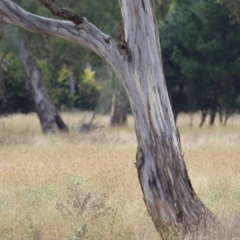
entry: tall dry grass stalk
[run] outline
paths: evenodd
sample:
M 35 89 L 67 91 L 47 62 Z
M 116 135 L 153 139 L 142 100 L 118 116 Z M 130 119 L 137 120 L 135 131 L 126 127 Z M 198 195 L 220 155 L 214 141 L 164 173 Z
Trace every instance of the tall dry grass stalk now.
M 37 239 L 41 240 L 58 239 L 159 239 L 144 205 L 135 167 L 136 140 L 134 133 L 133 120 L 130 116 L 128 127 L 108 128 L 109 116 L 97 116 L 95 122 L 101 127 L 88 134 L 79 134 L 79 125 L 84 113 L 63 113 L 63 118 L 70 128 L 70 134 L 54 134 L 42 135 L 38 120 L 35 114 L 23 115 L 19 114 L 6 117 L 0 119 L 0 239 L 4 240 L 11 239 Z M 209 232 L 209 237 L 199 235 L 196 239 L 240 239 L 240 222 L 239 218 L 240 196 L 240 116 L 234 116 L 225 128 L 216 123 L 214 127 L 205 126 L 201 129 L 197 128 L 198 116 L 194 116 L 194 128 L 189 128 L 189 116 L 181 115 L 178 125 L 181 133 L 182 145 L 187 166 L 194 188 L 202 200 L 218 217 L 222 224 L 220 230 Z

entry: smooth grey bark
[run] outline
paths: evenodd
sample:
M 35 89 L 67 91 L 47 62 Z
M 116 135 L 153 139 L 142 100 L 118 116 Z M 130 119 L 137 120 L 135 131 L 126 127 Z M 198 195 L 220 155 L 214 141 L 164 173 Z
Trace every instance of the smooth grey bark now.
M 41 72 L 38 66 L 36 61 L 33 56 L 30 48 L 25 40 L 21 39 L 18 43 L 19 45 L 19 57 L 21 62 L 24 67 L 27 74 L 27 89 L 34 103 L 36 110 L 37 114 L 39 118 L 43 133 L 50 132 L 54 132 L 58 130 L 65 131 L 69 131 L 66 125 L 61 118 L 57 112 L 50 98 L 43 80 Z
M 206 228 L 215 224 L 215 216 L 208 210 L 197 196 L 191 184 L 184 161 L 179 136 L 175 124 L 163 73 L 159 36 L 156 22 L 154 0 L 119 0 L 124 21 L 125 40 L 127 44 L 118 44 L 110 37 L 103 33 L 84 18 L 82 23 L 78 25 L 67 21 L 62 21 L 45 18 L 30 14 L 8 0 L 1 0 L 0 5 L 1 22 L 17 25 L 30 31 L 48 34 L 82 44 L 95 52 L 110 65 L 125 88 L 129 99 L 134 118 L 138 145 L 136 164 L 139 179 L 147 209 L 162 239 L 170 239 L 177 235 L 192 233 L 201 227 Z
M 133 1 L 133 3 L 121 0 L 123 18 L 125 22 L 125 31 L 129 48 L 134 56 L 132 64 L 127 64 L 128 71 L 123 71 L 124 76 L 122 78 L 125 83 L 134 116 L 138 143 L 137 160 L 136 164 L 145 202 L 156 228 L 160 232 L 162 239 L 168 239 L 180 232 L 184 234 L 197 228 L 214 222 L 214 215 L 208 210 L 197 196 L 192 187 L 183 158 L 179 136 L 175 125 L 171 107 L 163 74 L 161 54 L 158 30 L 155 17 L 154 4 L 152 0 Z

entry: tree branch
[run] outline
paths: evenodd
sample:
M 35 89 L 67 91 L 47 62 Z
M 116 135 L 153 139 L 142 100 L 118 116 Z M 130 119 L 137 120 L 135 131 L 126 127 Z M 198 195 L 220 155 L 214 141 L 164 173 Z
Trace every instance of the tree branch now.
M 50 0 L 40 0 L 41 3 L 47 8 L 55 15 L 71 21 L 78 25 L 84 22 L 84 18 L 79 16 L 76 14 L 65 9 L 59 8 L 50 2 L 53 2 Z
M 80 24 L 76 25 L 76 21 L 72 22 L 59 20 L 38 16 L 30 13 L 26 11 L 11 1 L 9 0 L 0 0 L 0 23 L 5 23 L 15 25 L 25 29 L 29 31 L 37 33 L 46 34 L 60 38 L 80 44 L 95 52 L 109 64 L 113 66 L 119 65 L 122 61 L 122 57 L 117 49 L 117 45 L 113 39 L 109 36 L 100 31 L 98 28 L 89 22 L 88 22 L 86 18 L 76 17 L 77 15 L 72 14 L 69 12 L 65 12 L 64 14 L 73 20 L 76 19 L 81 20 Z M 58 11 L 52 7 L 52 11 Z M 46 2 L 45 0 L 39 0 L 42 2 Z

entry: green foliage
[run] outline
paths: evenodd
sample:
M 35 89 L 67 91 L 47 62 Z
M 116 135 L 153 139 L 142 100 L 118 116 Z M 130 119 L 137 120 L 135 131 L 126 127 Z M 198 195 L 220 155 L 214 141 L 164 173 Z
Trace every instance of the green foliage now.
M 77 101 L 79 101 L 80 108 L 86 110 L 84 109 L 89 109 L 93 110 L 96 108 L 98 99 L 100 94 L 101 87 L 99 82 L 96 81 L 95 76 L 95 72 L 87 68 L 83 70 L 85 71 L 81 77 L 82 81 L 78 84 L 79 97 Z
M 42 76 L 47 87 L 49 90 L 51 87 L 51 85 L 50 85 L 52 77 L 51 69 L 49 68 L 49 64 L 46 58 L 42 59 L 37 59 L 37 64 L 41 71 Z
M 53 101 L 57 107 L 62 109 L 63 110 L 69 107 L 71 107 L 73 106 L 74 96 L 71 92 L 70 94 L 70 81 L 71 73 L 70 71 L 65 64 L 64 64 L 58 73 L 58 77 L 56 83 L 57 88 L 53 88 L 53 86 L 52 85 L 51 92 L 50 91 L 51 95 Z
M 240 28 L 233 19 L 239 18 L 239 2 L 234 0 L 200 0 L 155 0 L 156 6 L 156 13 L 160 32 L 165 76 L 175 115 L 182 111 L 197 110 L 208 110 L 215 111 L 219 109 L 232 112 L 240 110 Z M 21 36 L 28 42 L 40 68 L 46 85 L 52 99 L 58 109 L 67 109 L 74 108 L 86 110 L 98 109 L 98 111 L 106 113 L 110 112 L 112 95 L 120 91 L 120 95 L 126 97 L 123 87 L 117 82 L 115 77 L 100 58 L 90 51 L 78 45 L 62 40 L 42 35 L 34 34 L 21 30 Z M 1 38 L 0 51 L 0 56 L 6 55 L 5 59 L 8 63 L 8 67 L 0 73 L 1 80 L 0 103 L 3 107 L 7 98 L 9 111 L 22 111 L 27 112 L 32 110 L 32 105 L 25 89 L 26 75 L 17 57 L 16 38 L 11 33 Z M 116 39 L 118 23 L 121 21 L 121 17 L 118 0 L 106 1 L 100 3 L 94 0 L 70 1 L 61 0 L 56 2 L 57 6 L 65 7 L 88 19 L 99 28 Z M 27 1 L 15 0 L 16 4 L 33 13 L 57 19 L 38 1 L 31 0 Z M 88 62 L 94 70 L 85 69 Z M 102 12 L 101 19 L 95 12 Z
M 237 100 L 240 93 L 239 83 L 240 81 L 240 72 L 236 69 L 240 68 L 239 56 L 240 50 L 239 44 L 240 40 L 240 29 L 238 25 L 232 23 L 228 9 L 214 0 L 203 0 L 205 1 L 180 2 L 176 5 L 175 10 L 166 20 L 160 29 L 162 36 L 162 42 L 164 65 L 167 83 L 170 93 L 180 85 L 183 85 L 186 90 L 188 96 L 190 108 L 197 110 L 211 110 L 215 111 L 219 108 L 233 111 L 237 111 Z M 182 101 L 176 101 L 174 108 L 180 108 Z
M 164 19 L 167 16 L 172 13 L 172 12 L 177 1 L 178 0 L 155 0 L 155 4 L 156 10 L 157 19 L 160 21 Z
M 24 71 L 18 58 L 12 53 L 8 53 L 4 59 L 7 64 L 7 67 L 2 72 L 2 77 L 4 81 L 4 85 L 5 91 L 1 94 L 5 94 L 4 98 L 6 99 L 6 105 L 5 109 L 0 109 L 4 112 L 16 112 L 20 111 L 22 112 L 26 112 L 30 111 L 33 107 L 31 103 L 29 105 L 30 99 L 26 91 L 26 75 Z M 4 102 L 0 102 L 1 105 Z
M 231 14 L 230 16 L 233 20 L 238 22 L 239 24 L 240 22 L 240 1 L 236 0 L 221 0 L 219 1 L 226 5 L 229 10 Z

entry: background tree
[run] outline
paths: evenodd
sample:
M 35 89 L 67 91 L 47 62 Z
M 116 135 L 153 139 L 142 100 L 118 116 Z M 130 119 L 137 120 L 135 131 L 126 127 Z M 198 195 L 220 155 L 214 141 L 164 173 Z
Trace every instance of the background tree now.
M 20 112 L 20 111 L 25 113 L 33 109 L 33 104 L 29 103 L 31 102 L 30 98 L 27 94 L 25 86 L 26 80 L 25 76 L 25 72 L 21 65 L 21 63 L 17 55 L 17 48 L 15 44 L 11 35 L 4 33 L 4 30 L 1 26 L 1 42 L 0 46 L 1 58 L 0 70 L 1 82 L 0 113 L 5 114 L 15 112 Z
M 129 102 L 126 95 L 125 90 L 120 86 L 112 95 L 112 101 L 110 117 L 110 124 L 111 126 L 122 125 L 126 125 L 127 123 L 127 115 L 128 115 L 130 111 L 130 107 Z
M 13 96 L 10 96 L 11 101 L 16 105 L 14 106 L 8 106 L 9 110 L 12 111 L 20 110 L 21 105 L 27 105 L 27 110 L 31 110 L 31 107 L 34 105 L 41 124 L 42 130 L 44 132 L 55 131 L 58 129 L 68 131 L 67 127 L 61 118 L 56 111 L 54 106 L 52 103 L 42 77 L 42 75 L 37 63 L 34 58 L 31 51 L 30 47 L 20 34 L 12 28 L 9 27 L 4 29 L 5 40 L 2 40 L 6 43 L 5 46 L 6 47 L 4 51 L 11 51 L 13 59 L 15 55 L 19 58 L 21 63 L 24 68 L 25 72 L 23 75 L 22 71 L 21 66 L 17 65 L 17 71 L 14 71 L 14 74 L 18 73 L 20 67 L 20 74 L 22 75 L 22 79 L 25 79 L 24 83 L 18 84 L 18 88 L 15 87 L 16 95 L 20 94 L 21 98 L 17 99 Z M 10 82 L 13 86 L 17 85 L 14 81 L 17 79 L 12 78 Z M 34 104 L 29 104 L 29 96 L 31 99 Z M 8 90 L 12 86 L 6 85 Z M 8 74 L 8 68 L 4 70 Z M 25 92 L 27 91 L 29 95 L 28 97 Z M 10 91 L 11 94 L 15 91 Z M 11 110 L 9 109 L 14 108 Z
M 201 127 L 208 113 L 210 113 L 210 125 L 213 125 L 216 113 L 220 112 L 228 115 L 238 109 L 236 102 L 239 95 L 239 89 L 238 84 L 240 76 L 235 67 L 239 65 L 239 29 L 239 25 L 232 23 L 228 9 L 223 5 L 221 5 L 215 1 L 186 1 L 176 4 L 172 14 L 166 20 L 161 28 L 163 33 L 162 41 L 163 45 L 163 55 L 166 72 L 167 81 L 170 92 L 180 88 L 185 89 L 188 96 L 189 104 L 189 110 L 198 110 L 202 113 Z M 179 102 L 183 102 L 179 96 L 178 98 Z M 185 108 L 188 105 L 184 104 Z
M 210 113 L 210 124 L 213 124 L 216 114 L 219 113 L 222 122 L 232 114 L 239 111 L 238 97 L 239 93 L 238 89 L 239 75 L 238 70 L 239 64 L 234 56 L 238 51 L 237 44 L 238 28 L 231 12 L 226 6 L 214 1 L 193 1 L 157 0 L 156 5 L 158 26 L 162 33 L 161 40 L 163 51 L 164 70 L 166 77 L 166 81 L 172 104 L 175 121 L 180 112 L 200 112 L 202 116 L 202 124 Z M 95 110 L 102 113 L 109 113 L 113 94 L 119 92 L 119 84 L 115 84 L 110 68 L 105 66 L 104 62 L 94 54 L 85 49 L 62 40 L 42 35 L 37 35 L 21 31 L 22 36 L 26 39 L 41 71 L 50 96 L 57 109 L 66 111 L 71 109 L 84 110 Z M 121 18 L 117 1 L 109 1 L 99 4 L 93 0 L 83 0 L 81 4 L 81 11 L 99 27 L 117 39 L 117 26 Z M 12 74 L 11 88 L 5 88 L 5 100 L 9 103 L 2 109 L 3 113 L 7 108 L 13 112 L 28 112 L 33 110 L 25 91 L 25 87 L 20 91 L 18 74 Z M 41 6 L 40 2 L 31 0 L 27 2 L 18 0 L 17 2 L 30 11 L 47 16 L 52 14 Z M 93 70 L 95 83 L 91 87 L 91 91 L 83 91 L 85 70 L 89 64 Z M 222 46 L 224 39 L 216 38 L 213 48 L 207 45 L 210 40 L 215 38 L 214 32 L 220 32 L 224 30 L 225 38 L 229 43 L 226 50 L 220 47 L 216 48 L 217 44 Z M 222 67 L 218 66 L 219 52 L 223 50 L 229 52 L 228 65 Z M 219 69 L 224 74 L 231 72 L 232 77 L 223 86 L 217 75 Z M 66 2 L 58 0 L 57 4 L 64 6 L 67 2 L 67 8 L 79 10 L 77 1 Z M 10 86 L 7 79 L 8 71 L 4 70 L 3 82 L 6 86 Z M 100 19 L 93 14 L 99 10 L 105 13 Z M 127 99 L 125 93 L 121 89 L 119 99 Z M 2 39 L 0 52 L 4 55 L 4 39 Z M 18 96 L 18 91 L 22 101 L 14 101 L 12 96 Z M 126 104 L 119 101 L 120 109 L 128 109 L 121 106 Z M 225 14 L 217 12 L 219 7 L 224 10 Z M 13 65 L 12 61 L 8 68 L 9 74 Z M 216 15 L 212 19 L 211 12 Z M 222 26 L 220 30 L 218 27 L 220 22 Z M 14 50 L 10 53 L 15 55 Z
M 96 108 L 100 105 L 98 100 L 100 93 L 100 85 L 110 86 L 106 82 L 110 80 L 111 71 L 107 68 L 102 60 L 93 53 L 88 51 L 84 48 L 80 47 L 59 39 L 55 39 L 44 35 L 37 35 L 23 31 L 21 31 L 22 36 L 26 39 L 41 71 L 50 96 L 58 110 L 68 110 L 72 109 L 87 110 L 91 110 Z M 81 2 L 81 9 L 84 15 L 90 17 L 99 26 L 105 31 L 110 33 L 114 36 L 116 35 L 116 31 L 120 16 L 118 1 L 110 1 L 100 5 L 99 7 L 94 0 L 86 1 L 87 0 Z M 20 0 L 16 1 L 16 2 L 28 10 L 36 13 L 37 14 L 43 14 L 50 17 L 51 13 L 43 7 L 39 1 L 29 0 L 28 2 Z M 91 91 L 83 91 L 82 85 L 86 84 L 85 80 L 85 69 L 88 63 L 92 66 L 93 71 L 95 72 L 94 79 L 95 83 L 91 87 Z M 14 109 L 14 111 L 28 112 L 33 110 L 27 107 L 29 101 L 29 97 L 26 105 L 21 102 L 21 108 Z M 67 6 L 74 10 L 79 7 L 77 1 L 71 1 L 71 4 Z M 110 112 L 111 104 L 111 96 L 109 99 L 105 98 L 105 104 L 109 106 L 107 110 L 108 114 Z M 94 14 L 99 10 L 106 13 L 101 19 L 100 19 Z M 74 93 L 70 92 L 71 79 L 74 79 Z M 66 4 L 66 1 L 58 1 L 58 4 L 62 5 Z M 98 104 L 95 106 L 91 104 L 97 101 Z M 81 61 L 75 61 L 75 59 L 81 59 Z M 88 83 L 88 89 L 90 86 L 88 81 Z M 16 92 L 18 87 L 16 84 Z M 112 89 L 113 93 L 116 90 Z M 101 111 L 102 109 L 96 110 Z
M 67 127 L 57 112 L 49 96 L 44 82 L 42 76 L 41 72 L 34 58 L 28 45 L 25 40 L 20 40 L 19 46 L 20 50 L 19 56 L 27 74 L 27 87 L 31 97 L 33 100 L 36 110 L 38 116 L 40 121 L 43 132 L 53 132 L 59 129 L 59 130 L 68 131 Z

